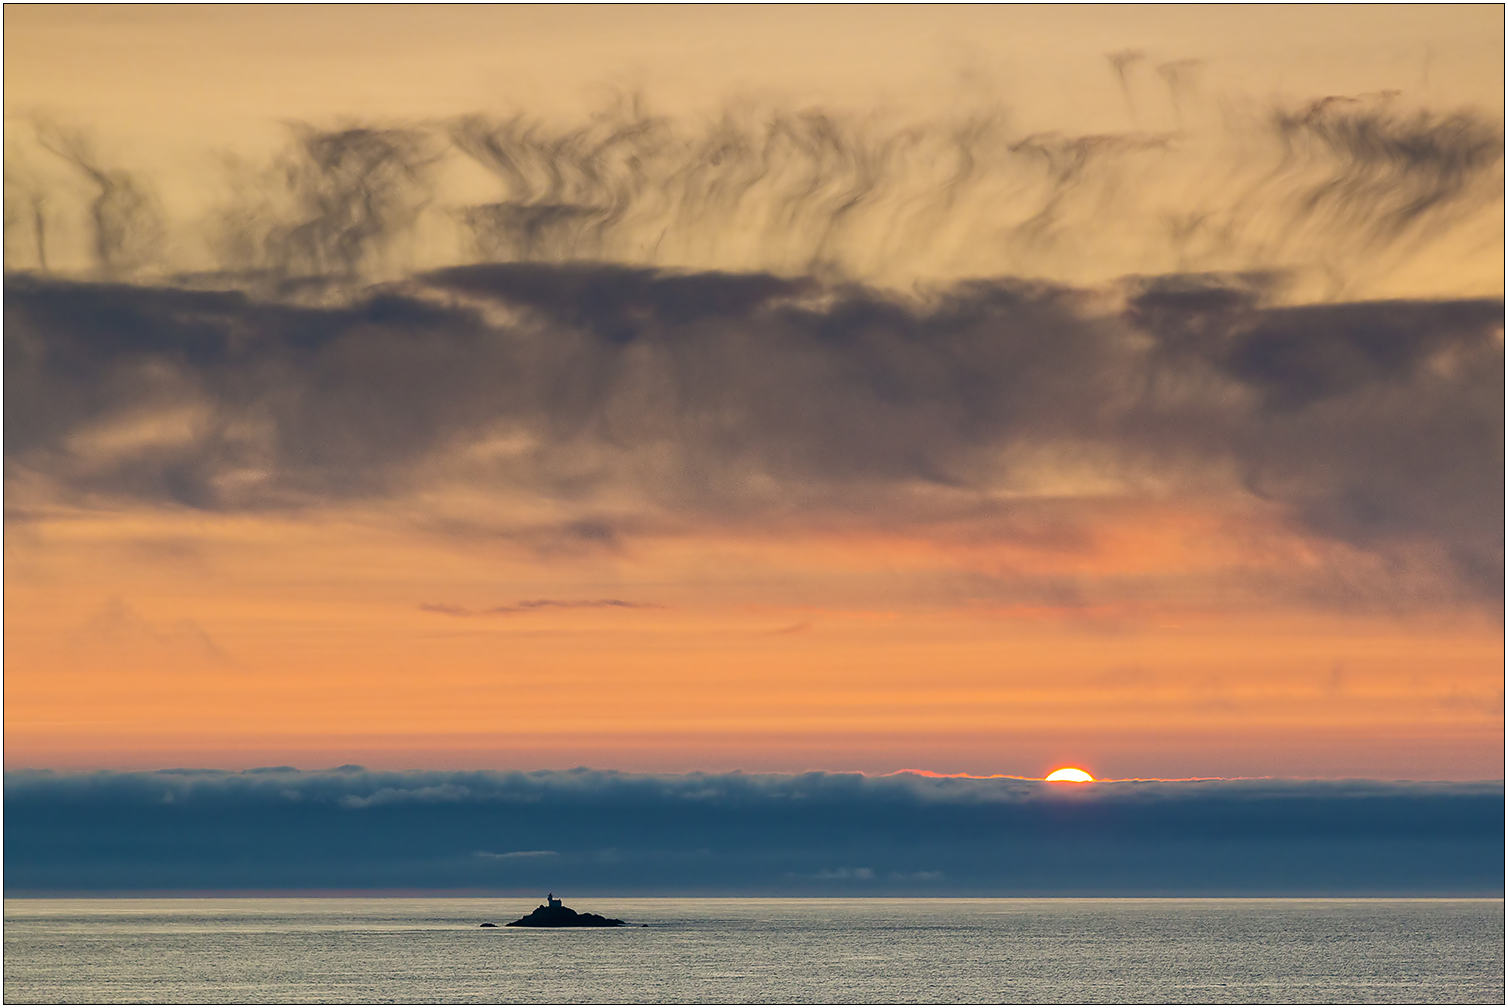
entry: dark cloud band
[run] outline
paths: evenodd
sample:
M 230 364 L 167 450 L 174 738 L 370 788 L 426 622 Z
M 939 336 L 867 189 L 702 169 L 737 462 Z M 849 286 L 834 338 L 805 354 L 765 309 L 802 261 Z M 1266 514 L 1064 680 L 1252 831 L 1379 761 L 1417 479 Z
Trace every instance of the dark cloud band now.
M 450 268 L 328 308 L 262 301 L 242 294 L 12 277 L 6 287 L 6 461 L 13 485 L 41 489 L 43 500 L 12 498 L 12 505 L 140 503 L 225 511 L 315 507 L 386 499 L 451 485 L 549 503 L 559 522 L 474 529 L 537 549 L 615 549 L 641 531 L 761 522 L 854 522 L 914 535 L 959 516 L 994 521 L 992 535 L 1010 538 L 1013 519 L 1052 499 L 1059 524 L 1095 502 L 1058 489 L 1043 473 L 1089 470 L 1121 500 L 1185 495 L 1262 502 L 1311 534 L 1439 572 L 1434 586 L 1409 592 L 1441 600 L 1501 597 L 1503 541 L 1502 301 L 1404 301 L 1268 307 L 1254 278 L 1177 275 L 1136 280 L 1120 296 L 1008 279 L 966 282 L 908 298 L 860 285 L 714 273 L 670 273 L 610 266 L 520 264 Z

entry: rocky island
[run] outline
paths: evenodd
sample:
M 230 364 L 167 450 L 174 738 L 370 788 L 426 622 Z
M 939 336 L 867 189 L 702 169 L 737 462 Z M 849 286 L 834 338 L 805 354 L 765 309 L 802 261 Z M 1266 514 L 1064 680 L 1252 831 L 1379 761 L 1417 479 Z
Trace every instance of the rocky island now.
M 554 897 L 552 893 L 547 895 L 547 902 L 525 916 L 506 925 L 510 927 L 617 927 L 626 926 L 626 921 L 605 917 L 590 913 L 579 913 L 569 908 L 564 907 L 561 900 Z

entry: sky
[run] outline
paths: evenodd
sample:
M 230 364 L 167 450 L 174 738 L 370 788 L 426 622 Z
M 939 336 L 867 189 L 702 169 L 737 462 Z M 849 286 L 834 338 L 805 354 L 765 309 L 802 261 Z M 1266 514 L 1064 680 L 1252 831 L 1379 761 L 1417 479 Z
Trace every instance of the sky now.
M 5 756 L 7 769 L 155 771 L 165 767 L 532 771 L 588 766 L 634 774 L 932 771 L 1036 778 L 1067 764 L 1106 778 L 1501 779 L 1503 763 L 1503 11 L 1498 5 L 1009 7 L 9 7 L 5 16 Z M 780 872 L 868 868 L 821 853 Z M 940 870 L 898 858 L 894 872 Z

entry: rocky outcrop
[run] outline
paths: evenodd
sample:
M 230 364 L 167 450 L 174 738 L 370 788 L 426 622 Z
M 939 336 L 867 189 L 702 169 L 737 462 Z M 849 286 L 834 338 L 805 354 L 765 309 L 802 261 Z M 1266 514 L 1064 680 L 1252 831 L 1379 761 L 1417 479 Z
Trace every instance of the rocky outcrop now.
M 534 911 L 523 917 L 504 926 L 511 927 L 615 927 L 626 926 L 626 922 L 619 919 L 607 918 L 593 913 L 579 913 L 562 905 L 557 900 L 537 907 Z

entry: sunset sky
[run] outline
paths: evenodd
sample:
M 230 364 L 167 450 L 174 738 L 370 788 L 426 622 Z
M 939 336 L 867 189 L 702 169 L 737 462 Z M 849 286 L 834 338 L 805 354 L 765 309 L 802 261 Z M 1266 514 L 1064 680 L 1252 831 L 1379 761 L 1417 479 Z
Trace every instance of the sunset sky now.
M 1498 780 L 1503 770 L 1503 11 L 1500 5 L 1264 7 L 9 7 L 5 16 L 5 756 L 7 768 L 324 767 L 890 773 L 901 769 L 1038 777 L 1066 765 L 1108 778 L 1240 777 Z

